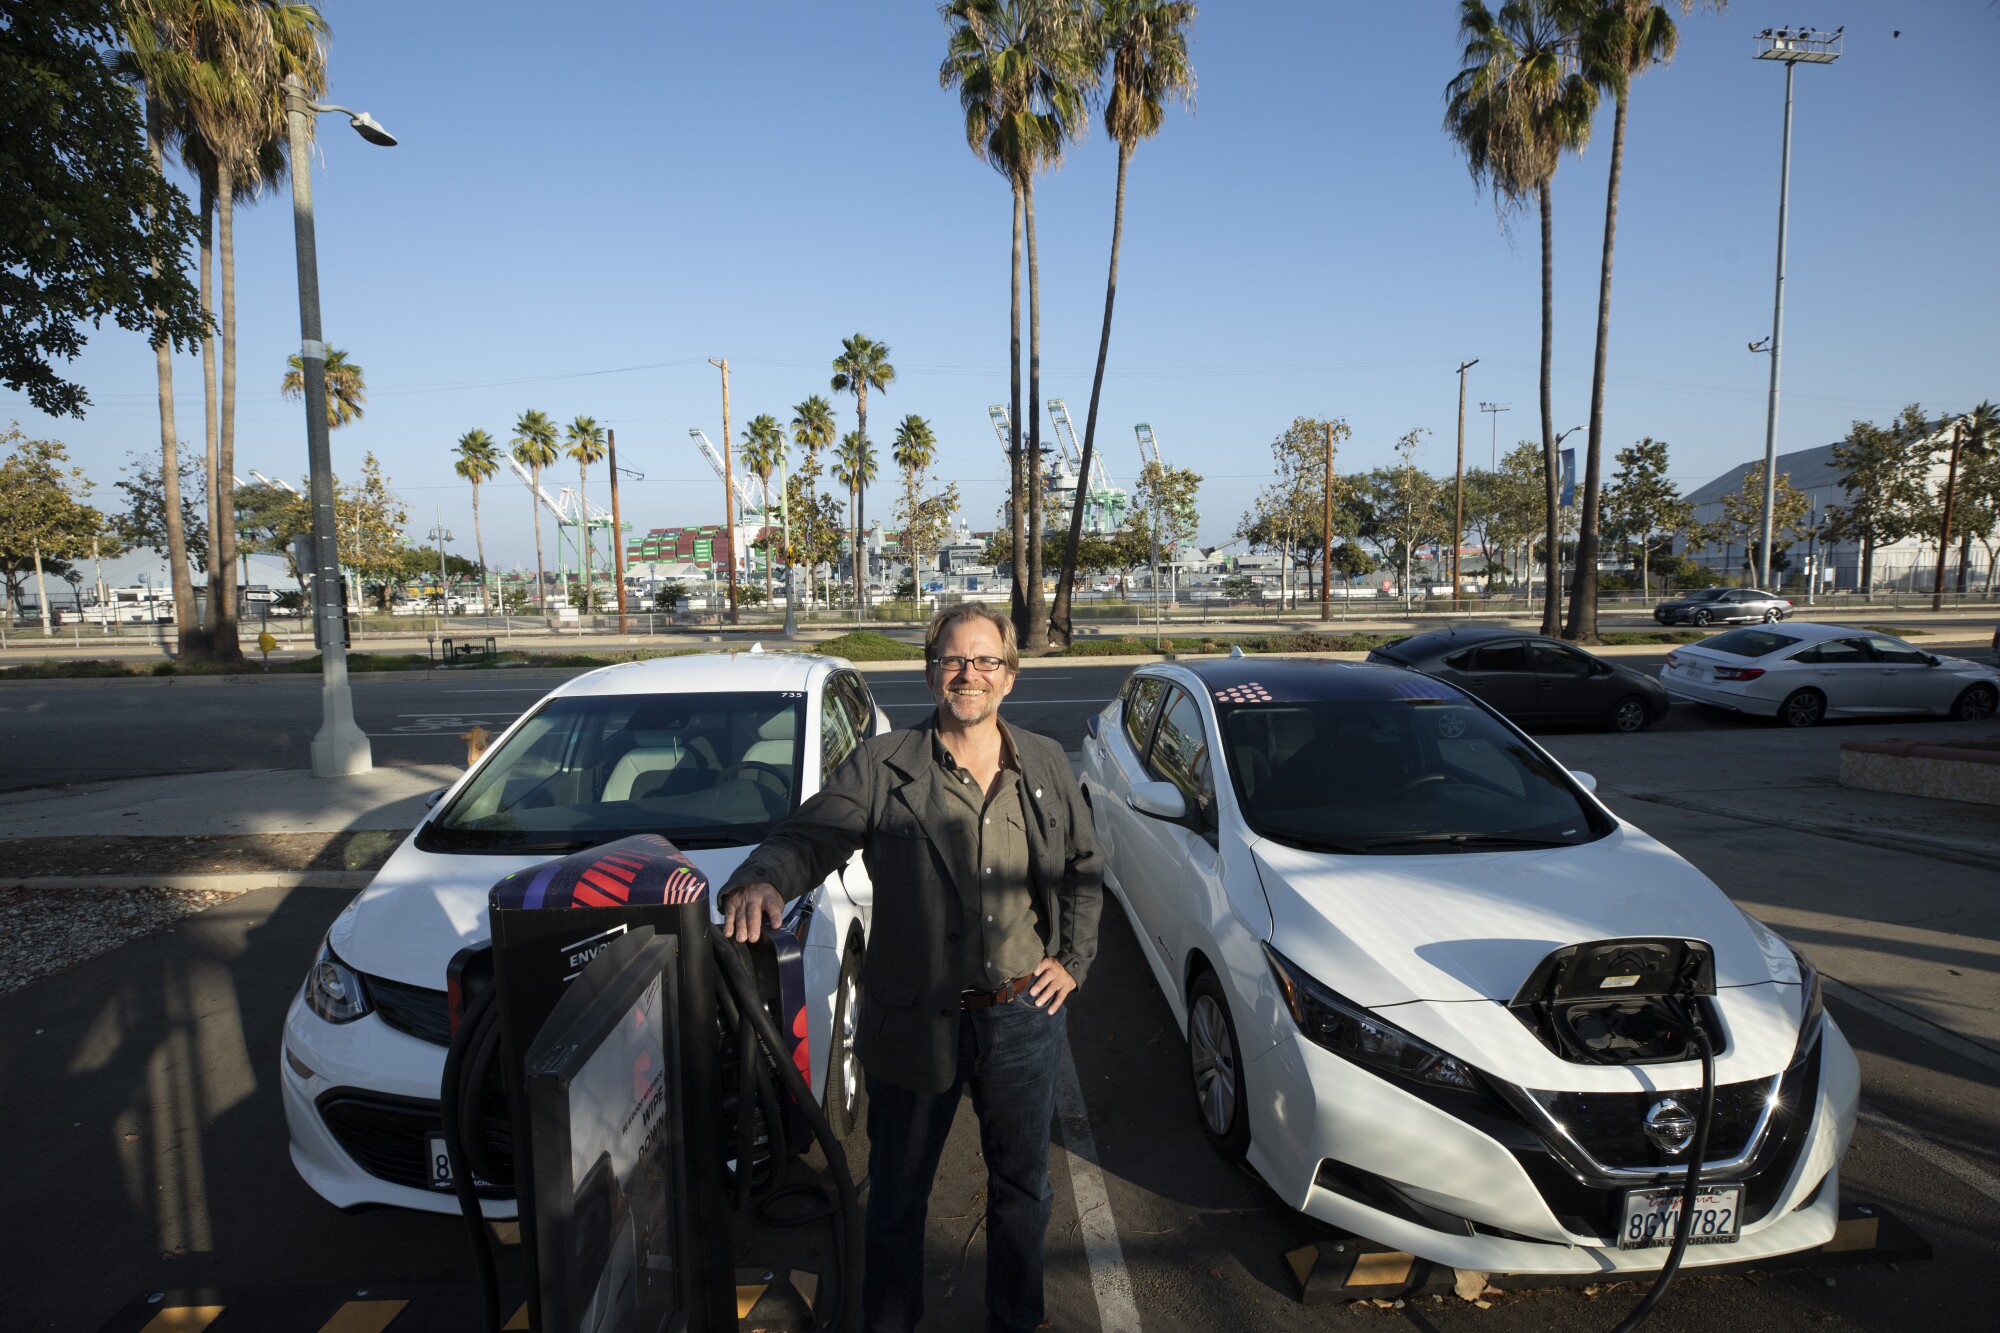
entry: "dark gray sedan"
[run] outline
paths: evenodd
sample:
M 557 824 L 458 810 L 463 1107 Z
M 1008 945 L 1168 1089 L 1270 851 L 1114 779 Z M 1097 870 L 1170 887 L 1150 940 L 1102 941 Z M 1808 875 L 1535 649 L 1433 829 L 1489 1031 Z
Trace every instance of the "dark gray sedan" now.
M 1775 594 L 1749 588 L 1706 588 L 1657 604 L 1653 614 L 1659 623 L 1704 626 L 1714 623 L 1732 623 L 1773 622 L 1790 617 L 1794 608 L 1790 601 Z
M 1410 668 L 1454 684 L 1518 723 L 1596 724 L 1621 732 L 1638 732 L 1665 715 L 1671 701 L 1660 682 L 1651 674 L 1603 660 L 1562 641 L 1502 626 L 1463 625 L 1419 635 L 1371 650 L 1368 661 Z

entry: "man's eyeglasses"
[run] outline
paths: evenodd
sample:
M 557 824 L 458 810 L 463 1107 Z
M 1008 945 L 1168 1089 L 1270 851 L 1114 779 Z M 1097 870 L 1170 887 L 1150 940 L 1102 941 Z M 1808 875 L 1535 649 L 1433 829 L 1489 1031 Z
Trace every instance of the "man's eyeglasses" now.
M 931 658 L 931 663 L 946 675 L 956 674 L 969 666 L 982 674 L 992 674 L 1005 666 L 1005 659 L 997 656 L 978 656 L 969 658 L 961 656 L 940 656 Z

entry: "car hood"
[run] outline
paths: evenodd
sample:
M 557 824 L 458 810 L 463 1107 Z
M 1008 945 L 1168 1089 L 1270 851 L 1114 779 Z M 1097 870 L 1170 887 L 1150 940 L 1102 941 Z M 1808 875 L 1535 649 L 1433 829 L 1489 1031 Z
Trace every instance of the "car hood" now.
M 1718 986 L 1745 986 L 1797 978 L 1796 966 L 1782 942 L 1752 922 L 1700 872 L 1663 845 L 1626 824 L 1585 845 L 1551 850 L 1411 856 L 1356 856 L 1306 852 L 1260 838 L 1254 850 L 1273 918 L 1272 946 L 1348 999 L 1371 1009 L 1414 1002 L 1510 1001 L 1539 962 L 1558 947 L 1612 938 L 1661 936 L 1700 939 L 1714 947 Z
M 461 948 L 485 943 L 489 937 L 488 892 L 497 881 L 516 871 L 555 859 L 544 855 L 522 856 L 427 853 L 406 840 L 366 889 L 343 911 L 329 932 L 329 941 L 343 960 L 359 971 L 406 984 L 444 990 L 450 960 Z M 686 851 L 688 859 L 717 889 L 753 849 L 746 846 Z

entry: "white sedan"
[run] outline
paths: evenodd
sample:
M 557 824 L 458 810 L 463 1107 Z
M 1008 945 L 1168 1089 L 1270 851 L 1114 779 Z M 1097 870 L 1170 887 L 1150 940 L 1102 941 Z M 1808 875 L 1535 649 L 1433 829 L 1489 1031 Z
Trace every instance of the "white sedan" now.
M 447 966 L 459 949 L 488 940 L 488 890 L 510 872 L 637 833 L 662 834 L 718 887 L 776 822 L 794 810 L 866 737 L 890 729 L 860 674 L 842 659 L 755 651 L 616 664 L 566 681 L 515 722 L 435 806 L 330 928 L 285 1021 L 280 1078 L 294 1166 L 313 1189 L 339 1207 L 390 1205 L 435 1212 L 458 1212 L 447 1166 L 440 1165 L 439 1089 L 448 1046 Z M 810 1084 L 819 1089 L 836 1132 L 845 1134 L 857 1111 L 860 1071 L 851 1051 L 859 999 L 859 961 L 869 925 L 872 887 L 859 858 L 793 904 L 786 921 L 803 947 Z M 512 1190 L 480 1183 L 483 1212 L 490 1218 L 515 1216 Z M 506 1121 L 496 1117 L 489 1152 L 506 1155 Z
M 1808 727 L 1826 718 L 1922 713 L 1978 722 L 1993 716 L 2000 701 L 2000 670 L 1967 660 L 1937 656 L 1884 633 L 1850 626 L 1791 622 L 1781 625 L 1740 629 L 1675 649 L 1667 658 L 1660 680 L 1670 694 L 1681 699 L 1773 719 L 1785 726 Z
M 1289 1204 L 1334 1226 L 1442 1263 L 1485 1272 L 1618 1274 L 1659 1268 L 1675 1191 L 1685 1178 L 1702 1063 L 1690 1056 L 1691 1022 L 1714 1039 L 1716 1108 L 1689 1266 L 1752 1260 L 1822 1245 L 1836 1226 L 1839 1164 L 1854 1129 L 1859 1084 L 1854 1054 L 1822 1006 L 1812 965 L 1671 851 L 1615 816 L 1530 738 L 1454 687 L 1398 668 L 1339 662 L 1246 658 L 1142 668 L 1088 728 L 1082 774 L 1114 889 L 1188 1043 L 1192 1098 L 1203 1132 L 1218 1152 L 1247 1163 Z M 1711 987 L 1662 1010 L 1634 974 L 1605 977 L 1617 998 L 1557 1006 L 1548 981 L 1577 958 L 1648 954 L 1706 961 Z

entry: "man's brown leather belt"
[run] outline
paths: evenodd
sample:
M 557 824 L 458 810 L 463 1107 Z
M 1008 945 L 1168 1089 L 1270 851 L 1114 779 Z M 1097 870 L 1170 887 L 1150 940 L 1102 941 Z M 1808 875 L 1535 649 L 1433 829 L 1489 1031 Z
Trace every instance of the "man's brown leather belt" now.
M 967 991 L 962 994 L 962 1007 L 967 1010 L 981 1010 L 1009 1002 L 1029 989 L 1035 979 L 1032 973 L 1010 980 L 993 991 Z

